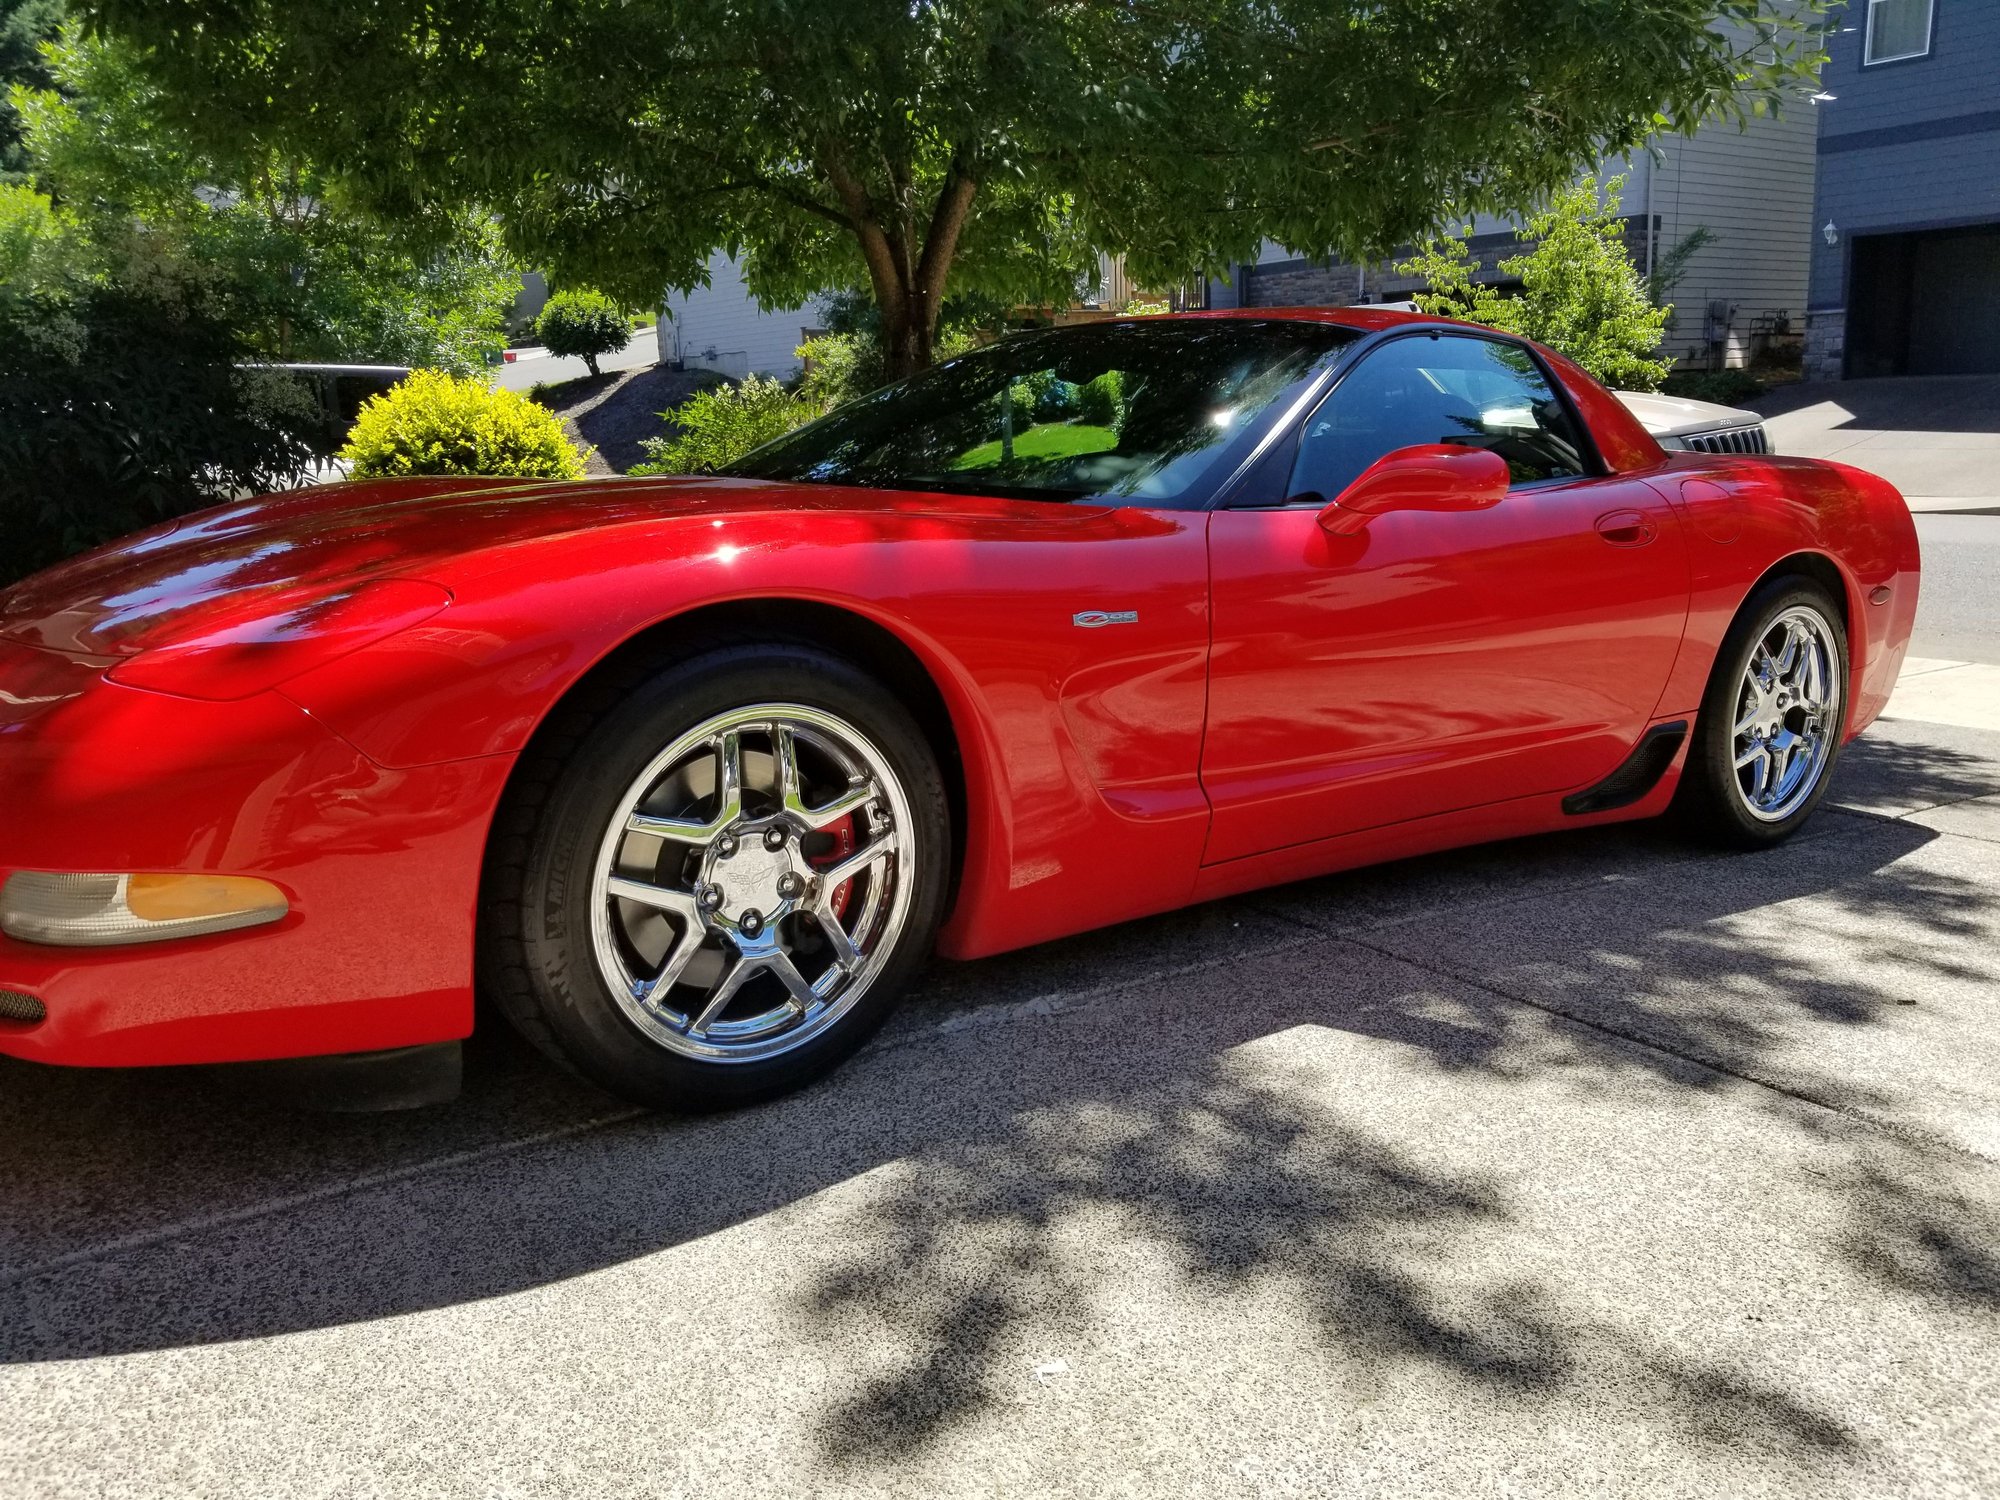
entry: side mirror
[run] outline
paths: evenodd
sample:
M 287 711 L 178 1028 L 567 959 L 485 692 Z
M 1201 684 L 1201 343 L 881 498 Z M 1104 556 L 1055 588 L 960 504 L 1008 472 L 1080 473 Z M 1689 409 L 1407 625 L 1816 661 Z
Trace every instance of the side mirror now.
M 1319 524 L 1332 535 L 1351 534 L 1360 531 L 1371 517 L 1385 512 L 1410 510 L 1456 512 L 1490 509 L 1504 499 L 1511 479 L 1505 461 L 1489 450 L 1444 444 L 1426 444 L 1395 450 L 1375 462 L 1319 513 Z

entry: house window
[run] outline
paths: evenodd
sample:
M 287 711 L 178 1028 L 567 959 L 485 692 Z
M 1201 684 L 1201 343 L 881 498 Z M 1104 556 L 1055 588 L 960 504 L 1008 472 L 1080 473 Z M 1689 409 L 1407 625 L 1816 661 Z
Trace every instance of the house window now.
M 1922 56 L 1930 51 L 1934 0 L 1868 0 L 1866 43 L 1864 63 L 1868 65 Z

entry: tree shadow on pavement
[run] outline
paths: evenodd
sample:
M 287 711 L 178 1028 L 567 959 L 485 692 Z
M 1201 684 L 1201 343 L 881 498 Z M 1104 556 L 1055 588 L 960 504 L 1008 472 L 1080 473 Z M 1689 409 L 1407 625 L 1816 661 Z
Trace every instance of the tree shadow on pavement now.
M 1871 1140 L 1858 1149 L 1840 1189 L 1852 1206 L 1851 1221 L 1841 1247 L 1848 1259 L 1883 1285 L 1936 1302 L 2000 1313 L 2000 1208 L 1982 1199 L 1965 1163 L 1943 1161 L 1894 1141 Z
M 1372 1387 L 1542 1404 L 1581 1389 L 1632 1430 L 1808 1468 L 1839 1461 L 1865 1438 L 1809 1392 L 1743 1361 L 1697 1357 L 1665 1331 L 1591 1298 L 1538 1247 L 1569 1234 L 1590 1277 L 1616 1281 L 1651 1233 L 1644 1164 L 1670 1156 L 1718 1098 L 1794 1123 L 1781 1150 L 1833 1154 L 1785 1188 L 1832 1217 L 1828 1253 L 1887 1294 L 1992 1308 L 1995 1223 L 1975 1193 L 1949 1190 L 1923 1144 L 1846 1139 L 1853 1112 L 1902 1108 L 1894 1081 L 1827 1067 L 1821 1031 L 1879 1029 L 1894 1002 L 1872 965 L 1922 969 L 1939 983 L 1993 982 L 1977 959 L 2000 894 L 1919 858 L 1937 836 L 1904 823 L 1842 816 L 1820 837 L 1750 857 L 1642 856 L 1658 835 L 1613 829 L 1364 871 L 1128 928 L 1101 953 L 1089 938 L 966 968 L 963 1005 L 927 1008 L 824 1085 L 762 1109 L 690 1121 L 644 1117 L 537 1066 L 511 1041 L 481 1039 L 463 1105 L 428 1115 L 362 1122 L 280 1116 L 227 1097 L 208 1079 L 0 1071 L 0 1365 L 256 1338 L 523 1294 L 814 1205 L 815 1224 L 770 1292 L 844 1379 L 811 1417 L 827 1463 L 857 1470 L 926 1463 L 943 1442 L 1008 1408 L 1039 1352 L 1084 1338 L 1148 1361 L 1164 1347 L 1225 1362 L 1228 1331 L 1161 1309 L 1171 1287 L 1289 1350 L 1293 1380 L 1361 1401 Z M 1552 1225 L 1537 1181 L 1585 1160 L 1615 1204 Z M 1613 1111 L 1619 1127 L 1578 1143 L 1544 1138 L 1544 1112 L 1568 1099 Z M 1823 940 L 1781 944 L 1760 927 L 1779 909 L 1827 925 Z M 1172 948 L 1169 974 L 1133 973 L 1132 943 Z M 660 1346 L 676 1348 L 678 1316 L 658 1310 Z M 1053 974 L 1064 1004 L 1035 1005 Z
M 1038 1351 L 1090 1343 L 1087 1329 L 1155 1316 L 1140 1288 L 1165 1283 L 1201 1304 L 1265 1311 L 1271 1320 L 1240 1329 L 1242 1339 L 1276 1338 L 1296 1379 L 1338 1402 L 1380 1406 L 1424 1384 L 1471 1403 L 1484 1399 L 1535 1408 L 1584 1383 L 1677 1441 L 1825 1458 L 1859 1441 L 1842 1422 L 1771 1383 L 1703 1363 L 1572 1306 L 1560 1287 L 1520 1270 L 1490 1277 L 1456 1263 L 1520 1231 L 1512 1194 L 1502 1179 L 1389 1145 L 1328 1095 L 1325 1075 L 1273 1064 L 1268 1044 L 1257 1058 L 1221 1058 L 1213 1070 L 1077 1113 L 1030 1114 L 1003 1138 L 933 1148 L 831 1235 L 852 1249 L 809 1289 L 806 1306 L 828 1348 L 881 1351 L 859 1389 L 821 1417 L 821 1445 L 835 1465 L 856 1472 L 921 1462 L 1018 1400 L 1019 1379 Z M 1144 1340 L 1174 1350 L 1174 1365 L 1226 1377 L 1227 1337 L 1178 1325 L 1169 1314 Z
M 1866 736 L 1844 748 L 1833 792 L 1840 805 L 1889 814 L 1903 813 L 2000 794 L 2000 735 L 1980 731 L 1889 720 L 1879 721 Z M 1941 735 L 1954 737 L 1960 744 L 1937 743 Z
M 669 434 L 661 414 L 684 403 L 698 392 L 720 383 L 720 378 L 706 371 L 677 371 L 662 364 L 572 380 L 544 391 L 541 400 L 569 423 L 581 441 L 593 450 L 592 473 L 624 474 L 645 457 L 644 440 Z

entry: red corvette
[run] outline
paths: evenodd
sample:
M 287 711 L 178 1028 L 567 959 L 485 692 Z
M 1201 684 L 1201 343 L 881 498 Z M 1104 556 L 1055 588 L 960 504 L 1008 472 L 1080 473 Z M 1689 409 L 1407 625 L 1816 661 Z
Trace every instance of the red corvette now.
M 1831 463 L 1663 452 L 1613 396 L 1549 350 L 1461 324 L 1359 310 L 1149 318 L 1016 336 L 838 410 L 712 478 L 541 483 L 426 479 L 342 484 L 217 508 L 98 551 L 0 593 L 0 1053 L 66 1065 L 162 1064 L 451 1050 L 473 1027 L 475 986 L 558 1060 L 637 1101 L 690 1108 L 763 1098 L 825 1071 L 869 1034 L 927 954 L 979 956 L 1267 884 L 1476 841 L 1679 812 L 1704 833 L 1744 846 L 1780 841 L 1813 813 L 1841 747 L 1881 710 L 1904 656 L 1918 596 L 1919 548 L 1906 504 L 1882 479 Z

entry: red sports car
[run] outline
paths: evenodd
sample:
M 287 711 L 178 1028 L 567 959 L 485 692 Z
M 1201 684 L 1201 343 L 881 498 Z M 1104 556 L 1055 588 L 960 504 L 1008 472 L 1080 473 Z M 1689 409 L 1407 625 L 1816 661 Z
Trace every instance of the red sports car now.
M 1824 794 L 1840 747 L 1878 714 L 1899 671 L 1917 602 L 1919 550 L 1907 506 L 1884 480 L 1832 463 L 1663 451 L 1619 402 L 1559 355 L 1485 329 L 1357 309 L 1121 320 L 1012 337 L 837 410 L 713 477 L 544 483 L 450 478 L 348 483 L 221 507 L 100 550 L 0 593 L 0 1052 L 57 1064 L 134 1065 L 359 1055 L 454 1059 L 480 988 L 542 1049 L 608 1088 L 649 1104 L 695 1108 L 764 1098 L 820 1074 L 864 1040 L 929 954 L 980 956 L 1246 889 L 1454 845 L 1678 811 L 1705 834 L 1750 847 L 1794 833 Z

